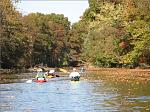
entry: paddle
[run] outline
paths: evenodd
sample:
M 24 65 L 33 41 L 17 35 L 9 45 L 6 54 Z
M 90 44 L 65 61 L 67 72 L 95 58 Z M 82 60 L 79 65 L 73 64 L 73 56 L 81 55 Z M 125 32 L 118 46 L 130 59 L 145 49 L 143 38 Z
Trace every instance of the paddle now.
M 61 77 L 60 76 L 56 74 L 55 76 L 57 77 Z
M 59 69 L 60 71 L 65 73 L 69 73 L 67 70 L 60 68 Z
M 26 83 L 32 83 L 32 80 L 27 80 Z

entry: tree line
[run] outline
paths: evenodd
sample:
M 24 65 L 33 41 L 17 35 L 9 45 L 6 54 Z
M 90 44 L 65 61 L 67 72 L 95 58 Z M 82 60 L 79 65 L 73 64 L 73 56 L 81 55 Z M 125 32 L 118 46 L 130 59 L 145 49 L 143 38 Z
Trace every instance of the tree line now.
M 0 0 L 0 34 L 1 42 L 0 40 L 1 50 L 1 68 L 21 68 L 23 67 L 28 68 L 36 65 L 41 63 L 48 66 L 67 66 L 71 64 L 71 62 L 82 62 L 91 65 L 102 67 L 136 67 L 142 64 L 150 65 L 150 1 L 148 0 L 89 0 L 89 8 L 85 10 L 85 11 L 81 17 L 81 20 L 71 26 L 67 17 L 62 14 L 57 14 L 53 13 L 51 14 L 33 13 L 23 16 L 17 11 L 10 0 Z
M 93 65 L 101 67 L 126 67 L 133 68 L 139 66 L 147 66 L 147 68 L 150 64 L 150 1 L 148 0 L 89 0 L 89 8 L 85 10 L 85 11 L 79 22 L 73 25 L 71 30 L 72 34 L 71 37 L 74 38 L 74 42 L 79 43 L 77 47 L 81 48 L 80 49 L 75 51 L 79 54 L 80 54 L 78 58 L 85 62 L 90 63 L 88 64 Z M 75 32 L 77 33 L 72 33 Z
M 27 68 L 42 63 L 45 65 L 52 66 L 58 66 L 67 64 L 68 58 L 68 53 L 69 51 L 67 42 L 68 38 L 68 33 L 70 29 L 70 23 L 68 20 L 68 18 L 61 14 L 53 14 L 55 13 L 50 14 L 32 13 L 29 14 L 25 16 L 23 16 L 17 11 L 13 5 L 10 0 L 2 0 L 1 3 L 0 9 L 1 19 L 0 32 L 1 30 L 1 67 L 4 68 L 18 68 L 25 67 Z

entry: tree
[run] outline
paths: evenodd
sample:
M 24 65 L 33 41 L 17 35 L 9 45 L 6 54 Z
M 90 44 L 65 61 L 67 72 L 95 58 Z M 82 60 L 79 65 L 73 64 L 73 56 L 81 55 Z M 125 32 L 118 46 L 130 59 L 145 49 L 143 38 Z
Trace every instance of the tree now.
M 11 0 L 3 0 L 0 2 L 0 6 L 1 22 L 0 28 L 1 30 L 1 53 L 2 67 L 5 68 L 20 67 L 20 63 L 22 63 L 22 59 L 24 56 L 24 51 L 25 53 L 24 46 L 24 36 L 22 34 L 22 24 L 20 19 L 21 17 L 20 13 L 17 12 L 10 1 Z

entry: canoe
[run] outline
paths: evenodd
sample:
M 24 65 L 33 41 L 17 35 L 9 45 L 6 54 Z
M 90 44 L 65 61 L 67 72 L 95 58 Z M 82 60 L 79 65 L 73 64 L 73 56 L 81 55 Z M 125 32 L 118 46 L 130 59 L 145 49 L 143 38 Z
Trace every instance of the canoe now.
M 36 79 L 31 80 L 34 82 L 41 83 L 47 82 L 47 80 L 45 79 L 37 79 L 39 80 Z

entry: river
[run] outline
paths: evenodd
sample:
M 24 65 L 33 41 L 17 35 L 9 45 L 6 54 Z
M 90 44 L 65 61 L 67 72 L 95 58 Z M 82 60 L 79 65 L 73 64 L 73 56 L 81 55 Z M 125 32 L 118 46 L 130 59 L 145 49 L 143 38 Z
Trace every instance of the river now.
M 133 82 L 129 83 L 116 82 L 109 79 L 104 76 L 104 74 L 99 73 L 95 75 L 95 74 L 91 72 L 82 75 L 80 82 L 74 82 L 69 80 L 67 76 L 57 78 L 49 79 L 49 81 L 45 83 L 26 83 L 26 80 L 30 79 L 34 75 L 31 73 L 25 73 L 21 76 L 16 74 L 12 75 L 1 75 L 2 79 L 0 86 L 0 112 L 143 112 L 150 111 L 150 82 L 146 82 L 134 83 Z

